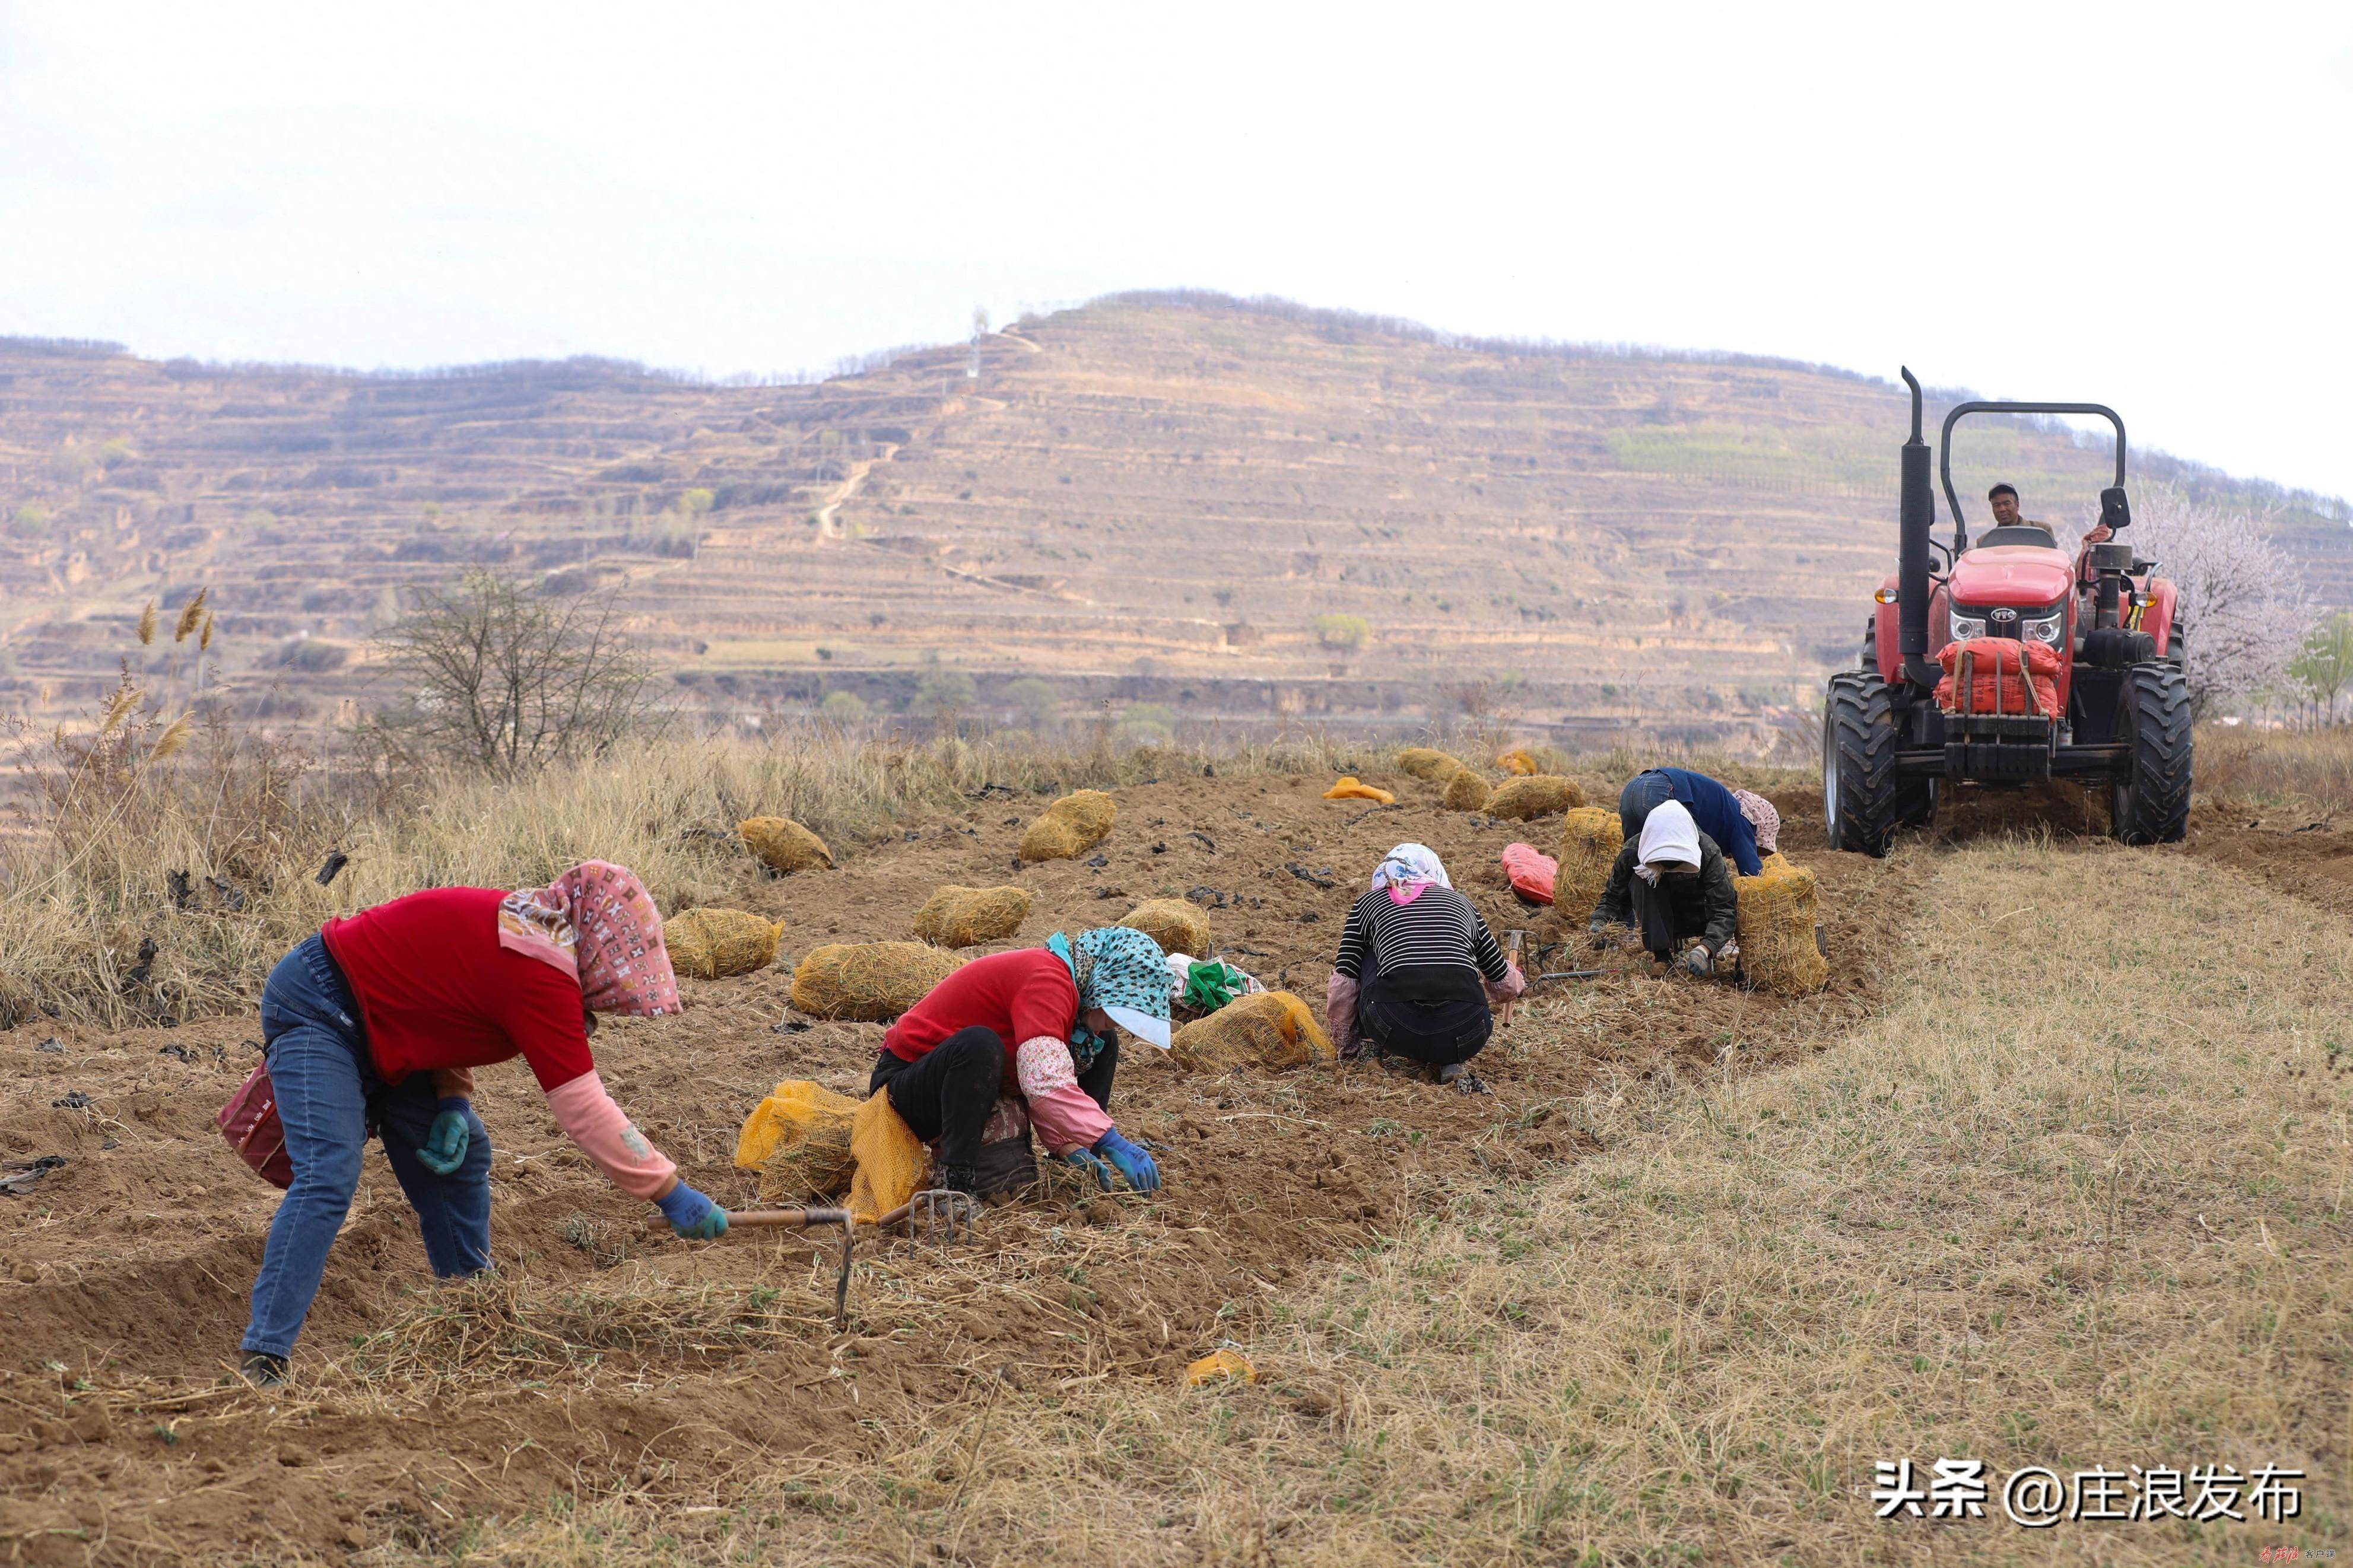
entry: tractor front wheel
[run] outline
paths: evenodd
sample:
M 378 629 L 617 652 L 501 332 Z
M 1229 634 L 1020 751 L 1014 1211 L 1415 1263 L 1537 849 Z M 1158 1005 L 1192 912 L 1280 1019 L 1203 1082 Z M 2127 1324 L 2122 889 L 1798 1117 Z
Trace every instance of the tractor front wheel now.
M 1824 713 L 1822 767 L 1826 829 L 1831 848 L 1884 857 L 1894 831 L 1904 818 L 1904 793 L 1895 763 L 1899 742 L 1893 691 L 1876 672 L 1841 671 L 1831 677 Z
M 2192 780 L 2192 722 L 2182 668 L 2168 658 L 2137 664 L 2128 669 L 2118 700 L 2119 739 L 2129 746 L 2125 770 L 2112 782 L 2112 835 L 2127 845 L 2144 845 L 2179 842 L 2187 834 Z

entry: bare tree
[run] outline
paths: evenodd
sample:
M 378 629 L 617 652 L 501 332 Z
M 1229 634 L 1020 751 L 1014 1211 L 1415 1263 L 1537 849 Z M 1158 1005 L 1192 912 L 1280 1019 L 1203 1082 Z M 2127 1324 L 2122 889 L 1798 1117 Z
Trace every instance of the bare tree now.
M 622 637 L 614 592 L 563 596 L 536 595 L 513 578 L 475 570 L 448 589 L 418 589 L 417 607 L 382 635 L 391 668 L 406 689 L 406 702 L 377 720 L 387 738 L 448 759 L 512 775 L 556 760 L 600 752 L 652 720 L 652 665 Z
M 2185 674 L 2193 710 L 2201 717 L 2248 691 L 2277 683 L 2299 651 L 2315 616 L 2308 591 L 2293 561 L 2269 538 L 2263 518 L 2197 501 L 2171 484 L 2159 481 L 2136 487 L 2133 526 L 2124 536 L 2141 557 L 2158 562 L 2157 574 L 2175 582 L 2180 593 L 2177 615 L 2187 649 Z

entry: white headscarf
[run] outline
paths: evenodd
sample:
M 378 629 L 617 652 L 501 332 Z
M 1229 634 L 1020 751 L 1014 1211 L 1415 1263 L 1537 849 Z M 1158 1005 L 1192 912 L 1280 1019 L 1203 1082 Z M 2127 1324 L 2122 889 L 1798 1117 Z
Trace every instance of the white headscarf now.
M 1421 843 L 1409 842 L 1396 846 L 1376 868 L 1371 879 L 1369 891 L 1410 889 L 1416 885 L 1434 884 L 1451 889 L 1451 880 L 1437 855 Z
M 1688 809 L 1679 802 L 1669 800 L 1653 808 L 1642 826 L 1638 848 L 1639 863 L 1635 874 L 1655 886 L 1662 873 L 1655 868 L 1666 863 L 1682 863 L 1696 868 L 1702 864 L 1699 831 Z

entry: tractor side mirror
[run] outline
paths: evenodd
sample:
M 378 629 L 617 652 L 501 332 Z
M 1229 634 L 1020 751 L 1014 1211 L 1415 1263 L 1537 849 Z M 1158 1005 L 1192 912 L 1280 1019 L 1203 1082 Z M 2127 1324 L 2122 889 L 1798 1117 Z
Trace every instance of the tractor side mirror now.
M 2105 488 L 2101 493 L 2101 510 L 2100 522 L 2113 533 L 2130 526 L 2131 517 L 2126 491 L 2122 486 Z

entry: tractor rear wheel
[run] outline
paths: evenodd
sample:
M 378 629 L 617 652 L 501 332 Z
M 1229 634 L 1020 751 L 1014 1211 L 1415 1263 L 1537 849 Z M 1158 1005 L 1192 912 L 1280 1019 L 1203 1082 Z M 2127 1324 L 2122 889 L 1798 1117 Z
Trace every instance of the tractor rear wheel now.
M 2119 738 L 2130 748 L 2124 771 L 2112 781 L 2112 837 L 2131 846 L 2179 842 L 2187 834 L 2192 776 L 2192 722 L 2182 668 L 2168 658 L 2140 663 L 2129 668 L 2118 697 Z
M 1831 676 L 1824 713 L 1822 767 L 1826 829 L 1831 848 L 1884 857 L 1894 830 L 1904 819 L 1905 792 L 1895 766 L 1899 742 L 1893 690 L 1875 672 L 1842 671 Z

